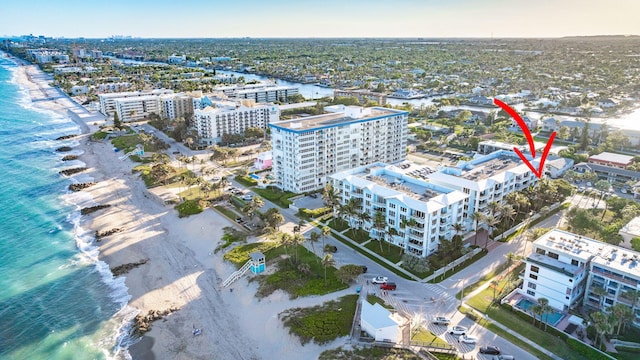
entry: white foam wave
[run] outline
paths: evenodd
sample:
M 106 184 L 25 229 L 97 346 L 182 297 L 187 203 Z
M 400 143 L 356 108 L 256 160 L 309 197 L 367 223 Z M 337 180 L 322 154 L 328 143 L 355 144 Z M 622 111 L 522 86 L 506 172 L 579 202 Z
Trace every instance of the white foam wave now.
M 92 206 L 95 202 L 91 195 L 85 192 L 74 192 L 63 195 L 63 200 L 76 205 L 79 209 L 68 216 L 68 221 L 74 225 L 75 241 L 80 252 L 78 261 L 83 263 L 94 264 L 94 268 L 100 275 L 102 282 L 111 289 L 109 295 L 111 299 L 120 309 L 114 316 L 112 320 L 114 327 L 107 338 L 102 339 L 100 345 L 107 359 L 121 360 L 123 359 L 130 360 L 131 357 L 127 350 L 136 340 L 131 337 L 132 320 L 139 312 L 135 309 L 128 306 L 131 296 L 125 283 L 125 277 L 114 277 L 108 265 L 103 261 L 99 260 L 99 247 L 95 245 L 95 238 L 93 233 L 89 230 L 84 229 L 81 225 L 81 215 L 79 211 L 81 207 Z

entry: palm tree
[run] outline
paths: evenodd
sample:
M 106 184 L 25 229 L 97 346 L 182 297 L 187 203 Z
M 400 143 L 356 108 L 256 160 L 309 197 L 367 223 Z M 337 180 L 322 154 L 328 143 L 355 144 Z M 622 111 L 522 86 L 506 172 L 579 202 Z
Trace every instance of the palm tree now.
M 601 346 L 602 342 L 602 336 L 611 333 L 612 327 L 608 317 L 602 312 L 597 311 L 590 314 L 590 315 L 594 325 L 597 335 L 594 345 L 596 347 L 598 347 L 598 343 L 599 341 Z
M 332 254 L 328 253 L 326 254 L 325 254 L 322 260 L 322 264 L 324 268 L 324 281 L 326 285 L 326 279 L 327 275 L 326 270 L 327 270 L 327 266 L 333 266 L 335 263 Z
M 455 235 L 457 235 L 464 230 L 464 226 L 460 223 L 456 223 L 452 225 L 452 229 L 455 231 Z
M 337 192 L 333 187 L 332 183 L 327 183 L 323 190 L 322 194 L 322 198 L 324 203 L 327 207 L 331 207 L 333 211 L 333 216 L 335 219 L 337 215 L 335 210 L 340 203 L 340 196 Z
M 485 217 L 485 222 L 489 228 L 489 233 L 485 242 L 485 250 L 487 250 L 488 243 L 490 238 L 492 238 L 493 231 L 495 226 L 499 223 L 499 219 L 492 215 L 486 218 Z
M 493 279 L 490 284 L 493 290 L 493 299 L 494 303 L 496 301 L 497 291 L 499 285 L 499 281 L 497 279 Z
M 590 289 L 591 293 L 599 297 L 599 305 L 598 309 L 601 310 L 604 301 L 604 297 L 607 295 L 607 291 L 604 287 L 596 285 L 592 282 Z
M 319 240 L 321 236 L 319 233 L 314 231 L 315 232 L 311 232 L 309 236 L 309 242 L 312 248 L 313 253 L 316 254 L 314 244 L 319 241 Z
M 325 246 L 325 240 L 331 233 L 331 228 L 327 227 L 329 226 L 324 226 L 322 229 L 321 236 L 322 234 L 322 246 L 323 250 Z
M 633 320 L 634 316 L 633 311 L 630 307 L 625 305 L 621 303 L 616 303 L 616 304 L 608 308 L 609 313 L 611 320 L 611 322 L 617 325 L 616 335 L 619 335 L 623 324 L 629 323 Z
M 488 209 L 491 216 L 496 217 L 496 213 L 501 209 L 501 204 L 495 201 L 494 201 L 487 203 L 487 209 Z
M 373 221 L 373 228 L 376 229 L 376 233 L 378 236 L 378 238 L 380 249 L 381 254 L 383 250 L 382 247 L 382 241 L 385 235 L 384 232 L 385 227 L 386 229 L 386 216 L 382 210 L 377 210 L 374 216 Z
M 508 221 L 506 229 L 510 229 L 511 227 L 512 222 L 515 218 L 516 214 L 516 212 L 512 205 L 507 204 L 503 204 L 500 210 L 501 212 L 501 218 L 510 220 Z
M 472 219 L 475 223 L 475 231 L 474 246 L 477 246 L 478 228 L 479 222 L 484 221 L 485 216 L 484 215 L 483 213 L 479 212 L 474 212 L 472 215 Z
M 539 305 L 533 305 L 529 307 L 529 309 L 532 313 L 533 317 L 533 323 L 535 326 L 538 316 L 541 320 L 542 312 L 542 307 Z
M 295 248 L 295 259 L 296 265 L 298 262 L 298 248 L 304 243 L 306 239 L 302 234 L 298 233 L 292 237 L 292 241 L 291 242 L 292 244 Z
M 538 303 L 541 309 L 541 311 L 544 316 L 545 332 L 547 328 L 547 323 L 548 315 L 552 310 L 552 306 L 549 306 L 549 300 L 545 298 L 542 297 L 538 299 Z
M 280 242 L 285 249 L 285 253 L 288 255 L 288 247 L 292 244 L 293 238 L 290 234 L 286 233 L 280 233 Z M 289 260 L 290 264 L 294 265 L 291 259 L 291 256 L 288 256 Z

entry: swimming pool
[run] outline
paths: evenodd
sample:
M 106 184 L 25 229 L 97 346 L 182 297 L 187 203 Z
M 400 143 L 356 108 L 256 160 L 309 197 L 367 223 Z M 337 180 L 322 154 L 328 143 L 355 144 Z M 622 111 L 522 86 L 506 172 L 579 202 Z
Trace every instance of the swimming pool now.
M 563 318 L 563 314 L 554 310 L 542 316 L 542 321 L 546 320 L 547 323 L 551 325 L 555 325 Z M 536 305 L 536 303 L 530 300 L 525 298 L 521 298 L 516 304 L 517 307 L 523 310 L 528 313 L 531 306 Z

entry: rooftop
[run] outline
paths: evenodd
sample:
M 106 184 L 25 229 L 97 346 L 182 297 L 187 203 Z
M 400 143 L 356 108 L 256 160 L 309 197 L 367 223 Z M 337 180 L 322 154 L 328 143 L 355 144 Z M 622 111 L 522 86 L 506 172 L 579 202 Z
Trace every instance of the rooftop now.
M 627 165 L 632 164 L 633 156 L 619 154 L 608 152 L 602 152 L 602 153 L 595 155 L 590 156 L 588 160 L 591 161 L 598 161 L 615 163 L 620 164 Z
M 637 216 L 628 222 L 619 232 L 623 232 L 629 234 L 633 236 L 640 236 L 640 216 Z
M 640 253 L 609 244 L 596 240 L 557 229 L 554 229 L 534 241 L 534 246 L 543 246 L 557 253 L 565 254 L 574 258 L 582 259 L 585 263 L 591 260 L 592 264 L 597 264 L 620 273 L 632 276 L 637 279 L 640 279 Z
M 501 156 L 482 163 L 480 163 L 469 169 L 463 169 L 461 177 L 470 180 L 482 180 L 490 177 L 500 172 L 505 172 L 523 164 L 521 160 L 517 160 L 514 158 L 506 156 Z
M 344 113 L 332 113 L 278 122 L 270 124 L 270 126 L 299 131 L 313 130 L 325 127 L 331 127 L 373 120 L 382 117 L 400 114 L 407 112 L 383 108 L 366 108 L 368 114 L 359 118 L 348 116 Z

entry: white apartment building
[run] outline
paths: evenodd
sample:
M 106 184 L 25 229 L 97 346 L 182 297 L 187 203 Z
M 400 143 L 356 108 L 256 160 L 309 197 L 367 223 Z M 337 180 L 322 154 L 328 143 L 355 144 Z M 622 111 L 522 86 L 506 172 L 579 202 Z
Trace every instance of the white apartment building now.
M 533 299 L 537 299 L 543 297 L 549 299 L 549 305 L 563 312 L 579 304 L 604 311 L 608 307 L 618 303 L 625 304 L 633 309 L 635 316 L 633 324 L 640 327 L 640 301 L 634 302 L 629 291 L 640 290 L 640 253 L 557 229 L 554 229 L 533 242 L 533 251 L 525 260 L 526 265 L 523 286 L 518 292 Z M 605 289 L 605 295 L 601 296 L 593 290 L 598 287 Z
M 242 101 L 238 102 L 224 101 L 213 102 L 214 106 L 206 107 L 204 110 L 196 109 L 194 113 L 194 126 L 196 127 L 201 143 L 211 145 L 219 142 L 224 134 L 243 134 L 249 127 L 258 127 L 266 130 L 268 123 L 279 121 L 280 112 L 278 107 L 272 104 L 256 104 L 252 101 Z
M 333 108 L 339 112 L 289 120 L 270 124 L 273 154 L 273 175 L 277 186 L 283 190 L 299 193 L 314 191 L 324 187 L 330 175 L 353 168 L 377 162 L 396 163 L 406 158 L 408 112 L 378 107 L 368 108 L 342 106 Z
M 137 121 L 143 119 L 152 113 L 160 115 L 161 111 L 160 104 L 160 98 L 155 95 L 149 95 L 145 96 L 120 98 L 114 100 L 116 112 L 121 122 L 128 122 Z
M 115 100 L 119 99 L 152 96 L 150 95 L 157 96 L 168 94 L 173 94 L 173 90 L 167 89 L 156 89 L 156 90 L 144 92 L 140 91 L 134 92 L 128 92 L 112 93 L 102 94 L 98 95 L 100 102 L 100 112 L 105 115 L 108 116 L 112 115 L 116 110 Z
M 495 201 L 501 204 L 509 193 L 522 190 L 536 183 L 537 178 L 528 167 L 514 152 L 501 150 L 469 161 L 459 163 L 452 167 L 443 167 L 438 171 L 427 175 L 428 180 L 432 183 L 461 191 L 469 196 L 464 207 L 462 224 L 470 231 L 475 227 L 471 216 L 475 212 L 488 213 L 488 204 Z M 538 167 L 538 160 L 533 160 L 534 167 Z
M 297 87 L 289 86 L 280 86 L 270 83 L 260 83 L 256 84 L 221 86 L 214 87 L 214 92 L 221 92 L 229 98 L 254 100 L 256 102 L 273 102 L 277 101 L 286 102 L 290 96 L 299 94 L 299 90 Z
M 359 199 L 362 207 L 359 212 L 369 214 L 371 219 L 363 222 L 357 218 L 349 219 L 351 226 L 360 227 L 370 232 L 371 237 L 390 242 L 405 249 L 406 252 L 423 258 L 437 251 L 441 239 L 451 239 L 455 233 L 451 225 L 462 221 L 463 206 L 470 195 L 406 175 L 396 166 L 377 163 L 334 174 L 329 177 L 334 188 L 340 196 L 343 204 L 348 203 L 351 198 Z M 385 217 L 385 230 L 374 228 L 375 213 L 381 210 Z M 397 235 L 389 234 L 390 228 L 397 229 Z
M 554 229 L 533 242 L 533 250 L 524 261 L 526 265 L 522 289 L 517 291 L 533 299 L 544 298 L 549 299 L 549 305 L 564 312 L 580 303 L 584 295 L 585 285 L 588 275 L 588 264 L 593 255 L 581 247 L 586 246 L 587 241 L 596 241 L 584 238 L 578 239 L 576 235 L 559 230 Z

